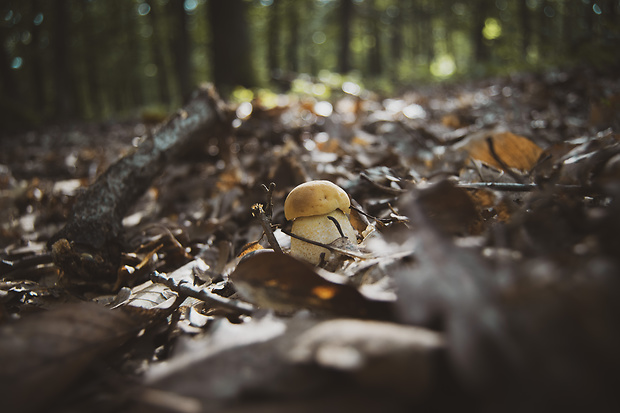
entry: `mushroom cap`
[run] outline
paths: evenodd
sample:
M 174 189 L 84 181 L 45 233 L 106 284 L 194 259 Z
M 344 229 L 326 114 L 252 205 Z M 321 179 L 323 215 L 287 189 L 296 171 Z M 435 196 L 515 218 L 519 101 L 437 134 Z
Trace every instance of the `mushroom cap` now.
M 347 194 L 343 189 L 329 181 L 323 180 L 316 180 L 301 184 L 294 188 L 288 195 L 284 204 L 285 219 L 290 220 L 300 217 L 314 216 L 327 214 L 337 209 L 339 209 L 346 214 L 350 214 L 350 200 Z

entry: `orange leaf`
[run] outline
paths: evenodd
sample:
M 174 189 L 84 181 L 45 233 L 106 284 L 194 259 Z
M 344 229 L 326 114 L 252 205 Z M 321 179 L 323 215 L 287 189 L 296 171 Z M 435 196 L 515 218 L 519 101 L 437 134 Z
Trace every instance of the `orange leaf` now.
M 497 156 L 507 167 L 523 171 L 530 171 L 537 162 L 543 151 L 538 145 L 526 138 L 509 132 L 494 133 L 491 137 L 495 153 Z M 488 135 L 482 135 L 471 140 L 464 146 L 471 158 L 478 160 L 499 169 L 504 169 L 500 163 L 492 153 L 487 140 Z

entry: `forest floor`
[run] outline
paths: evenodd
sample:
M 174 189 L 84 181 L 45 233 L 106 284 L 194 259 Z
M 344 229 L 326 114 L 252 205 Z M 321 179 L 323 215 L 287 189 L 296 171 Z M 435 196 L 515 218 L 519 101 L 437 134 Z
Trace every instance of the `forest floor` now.
M 125 412 L 452 411 L 457 408 L 475 411 L 619 411 L 620 337 L 620 77 L 583 68 L 426 87 L 388 98 L 353 88 L 335 95 L 329 104 L 310 97 L 281 95 L 272 104 L 258 99 L 229 109 L 234 127 L 221 134 L 205 135 L 200 147 L 170 162 L 123 218 L 122 254 L 112 282 L 71 279 L 56 263 L 46 243 L 66 224 L 78 195 L 119 159 L 141 145 L 153 126 L 141 121 L 50 127 L 0 139 L 0 403 L 10 412 Z M 273 251 L 268 235 L 287 253 L 291 241 L 282 203 L 289 191 L 302 182 L 321 179 L 339 184 L 352 198 L 351 220 L 360 244 L 330 243 L 333 252 L 318 268 Z

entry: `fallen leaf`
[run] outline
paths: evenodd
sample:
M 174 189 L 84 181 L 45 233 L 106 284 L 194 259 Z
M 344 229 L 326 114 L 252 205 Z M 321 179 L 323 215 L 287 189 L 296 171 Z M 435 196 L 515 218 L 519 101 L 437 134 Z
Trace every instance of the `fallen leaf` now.
M 139 321 L 122 312 L 110 310 L 100 305 L 88 303 L 63 305 L 55 309 L 26 317 L 16 322 L 3 325 L 0 330 L 0 396 L 3 411 L 15 413 L 23 413 L 36 411 L 55 398 L 73 382 L 94 360 L 116 348 L 138 332 L 140 325 Z
M 450 113 L 445 115 L 441 118 L 441 123 L 448 128 L 457 129 L 463 126 L 458 116 L 455 114 Z
M 417 196 L 418 201 L 430 220 L 444 233 L 456 235 L 475 234 L 481 231 L 481 222 L 480 215 L 472 198 L 466 189 L 455 186 L 452 182 L 444 180 L 419 190 Z M 411 195 L 403 197 L 400 203 L 404 210 L 411 201 Z
M 190 398 L 195 405 L 203 406 L 199 411 L 205 411 L 206 406 L 212 406 L 216 403 L 222 403 L 250 395 L 259 395 L 263 397 L 282 395 L 289 397 L 294 395 L 307 394 L 318 388 L 328 387 L 329 372 L 322 372 L 317 369 L 302 365 L 296 365 L 287 360 L 285 356 L 293 338 L 316 322 L 308 319 L 284 319 L 271 315 L 266 315 L 240 324 L 232 324 L 225 320 L 221 320 L 214 325 L 209 336 L 192 340 L 185 340 L 177 346 L 179 351 L 169 360 L 153 367 L 146 373 L 146 383 L 150 389 L 167 392 L 178 397 Z M 144 396 L 138 396 L 140 402 L 153 405 L 153 400 L 149 400 L 149 390 Z
M 180 345 L 182 353 L 151 369 L 146 375 L 147 390 L 136 398 L 138 403 L 152 410 L 169 404 L 193 406 L 192 411 L 289 411 L 378 411 L 384 408 L 388 411 L 409 411 L 403 407 L 423 399 L 440 383 L 444 373 L 439 355 L 443 349 L 443 339 L 441 335 L 425 329 L 389 323 L 348 319 L 329 320 L 322 323 L 307 317 L 280 318 L 269 314 L 235 326 L 222 320 L 215 325 L 210 336 L 185 341 Z M 279 402 L 274 406 L 260 408 L 263 402 Z M 246 409 L 236 410 L 239 404 L 251 401 Z M 359 364 L 351 363 L 351 356 L 356 360 Z M 358 406 L 360 399 L 365 402 Z
M 510 132 L 499 132 L 490 135 L 487 133 L 476 134 L 469 138 L 467 138 L 463 144 L 459 146 L 469 153 L 470 157 L 492 166 L 500 170 L 504 168 L 492 153 L 486 138 L 491 138 L 495 153 L 499 159 L 505 166 L 522 171 L 530 171 L 538 161 L 544 150 L 530 140 L 522 136 L 516 135 Z
M 267 250 L 249 255 L 240 262 L 229 278 L 242 296 L 261 307 L 268 308 L 283 312 L 293 312 L 305 308 L 321 312 L 357 317 L 382 318 L 390 318 L 390 302 L 372 300 L 366 297 L 352 285 L 344 284 L 339 276 L 309 265 L 285 254 L 277 253 Z
M 412 397 L 424 395 L 431 389 L 438 375 L 438 353 L 443 347 L 443 337 L 438 333 L 423 328 L 376 321 L 348 319 L 338 319 L 325 321 L 309 329 L 297 337 L 288 355 L 291 360 L 297 363 L 315 363 L 325 368 L 339 370 L 351 375 L 358 383 L 371 389 L 380 389 L 390 392 L 395 392 Z

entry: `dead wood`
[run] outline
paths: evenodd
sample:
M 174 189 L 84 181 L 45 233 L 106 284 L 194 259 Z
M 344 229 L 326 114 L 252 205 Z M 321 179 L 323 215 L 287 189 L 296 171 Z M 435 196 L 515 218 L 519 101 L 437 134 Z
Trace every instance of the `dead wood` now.
M 205 87 L 198 90 L 188 104 L 158 130 L 151 134 L 132 152 L 115 163 L 92 184 L 78 199 L 64 228 L 54 235 L 47 244 L 52 251 L 54 262 L 62 269 L 69 279 L 91 280 L 97 282 L 113 280 L 116 274 L 122 249 L 123 219 L 129 209 L 150 186 L 154 178 L 158 176 L 168 164 L 186 152 L 198 142 L 204 139 L 205 133 L 223 125 L 223 115 L 222 104 L 213 88 Z

